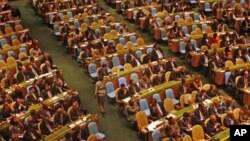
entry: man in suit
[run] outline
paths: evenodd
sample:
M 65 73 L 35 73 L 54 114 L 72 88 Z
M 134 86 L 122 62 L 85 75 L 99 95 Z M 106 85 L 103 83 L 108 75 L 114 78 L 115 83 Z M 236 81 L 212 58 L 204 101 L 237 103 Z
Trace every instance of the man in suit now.
M 183 78 L 190 77 L 190 74 L 187 70 L 185 66 L 182 66 L 178 73 L 177 74 L 178 78 L 182 78 L 181 79 Z
M 133 57 L 134 59 L 135 57 L 133 53 L 133 50 L 131 49 L 129 49 L 129 52 L 127 54 L 125 60 L 126 58 L 126 63 L 130 63 Z
M 140 89 L 134 80 L 133 81 L 131 78 L 130 83 L 128 86 L 128 95 L 133 96 L 135 94 L 140 92 Z
M 118 99 L 121 100 L 127 98 L 129 95 L 127 88 L 126 89 L 125 84 L 121 84 L 120 89 L 118 91 Z
M 50 120 L 49 119 L 48 117 L 42 117 L 42 120 L 40 126 L 41 133 L 44 135 L 48 135 L 54 132 L 55 127 L 54 123 Z
M 130 65 L 131 63 L 132 67 L 136 67 L 141 65 L 142 64 L 140 60 L 141 59 L 139 59 L 134 56 L 133 55 L 130 61 Z
M 62 108 L 58 108 L 56 111 L 56 113 L 54 115 L 54 121 L 55 125 L 60 126 L 64 126 L 65 125 L 70 121 L 69 116 Z
M 35 88 L 33 87 L 32 86 L 29 90 L 29 91 L 25 98 L 27 104 L 30 105 L 35 104 L 39 102 L 39 98 L 35 92 Z
M 221 67 L 223 67 L 224 63 L 222 59 L 219 55 L 217 50 L 215 47 L 214 52 L 212 56 L 212 58 L 216 64 L 216 66 Z
M 246 17 L 245 15 L 245 19 L 242 21 L 241 28 L 242 31 L 240 32 L 244 33 L 248 33 L 249 36 L 250 30 L 250 22 L 247 15 Z
M 180 123 L 179 121 L 181 131 L 186 133 L 190 135 L 193 133 L 191 133 L 192 129 L 192 125 L 193 126 L 190 114 L 187 112 L 186 112 L 182 115 L 184 116 L 180 119 Z
M 208 51 L 204 51 L 206 52 L 201 56 L 201 61 L 200 59 L 201 63 L 201 66 L 202 64 L 204 74 L 208 74 L 209 67 L 209 63 L 211 59 L 210 58 L 209 53 L 208 55 Z
M 238 120 L 235 118 L 232 110 L 228 111 L 228 112 L 224 120 L 224 127 L 225 125 L 228 129 L 229 128 L 231 124 L 232 125 L 238 124 Z
M 79 105 L 77 101 L 76 101 L 74 102 L 73 102 L 71 110 L 69 112 L 70 119 L 73 121 L 77 120 L 83 113 L 82 112 L 80 108 L 79 109 Z
M 250 62 L 250 49 L 248 49 L 244 54 L 243 56 L 243 60 L 246 62 Z
M 54 82 L 53 83 L 51 89 L 53 95 L 55 95 L 63 93 L 64 91 L 61 85 L 60 86 L 60 82 L 56 79 L 52 81 Z
M 27 78 L 25 74 L 26 68 L 24 67 L 23 66 L 20 70 L 19 68 L 17 73 L 16 74 L 16 78 L 15 76 L 16 80 L 16 81 L 18 84 L 27 80 Z
M 28 141 L 40 141 L 41 139 L 41 134 L 34 128 L 27 125 L 25 125 L 25 132 L 23 136 L 23 140 Z
M 201 39 L 201 46 L 205 45 L 209 47 L 210 45 L 210 43 L 206 33 L 204 33 L 202 38 Z
M 159 59 L 163 59 L 164 57 L 162 50 L 159 48 L 157 48 L 156 44 L 154 44 L 152 52 L 150 54 L 150 58 L 151 62 L 156 61 Z
M 179 87 L 179 96 L 183 95 L 184 94 L 190 93 L 191 91 L 188 86 L 188 84 L 187 84 L 185 79 L 180 80 L 182 81 L 181 85 Z
M 201 90 L 196 96 L 196 102 L 202 102 L 207 99 L 211 99 L 207 94 L 205 90 Z
M 206 118 L 208 118 L 206 110 L 203 103 L 201 102 L 199 103 L 198 104 L 198 108 L 194 111 L 193 118 L 193 124 L 198 124 L 203 126 L 204 127 L 205 127 L 204 120 L 205 122 Z
M 162 84 L 163 82 L 162 76 L 164 76 L 162 74 L 158 74 L 154 76 L 151 81 L 152 86 L 154 86 Z
M 219 120 L 219 115 L 223 113 L 223 109 L 222 108 L 224 107 L 222 107 L 217 99 L 213 100 L 213 102 L 210 106 L 209 104 L 208 111 L 208 116 L 215 115 Z
M 156 63 L 158 64 L 154 65 L 153 70 L 154 74 L 160 74 L 158 73 L 164 74 L 166 71 L 166 66 L 163 64 L 162 63 L 160 59 L 156 61 L 158 62 Z
M 185 49 L 187 57 L 191 57 L 190 53 L 196 51 L 194 45 L 191 44 L 190 41 L 188 41 L 185 47 Z
M 45 83 L 45 88 L 42 92 L 42 96 L 43 100 L 45 100 L 49 98 L 52 98 L 54 96 L 51 90 L 51 88 L 49 84 L 47 83 Z
M 215 115 L 212 114 L 210 117 L 210 118 L 206 125 L 207 133 L 212 136 L 213 136 L 222 131 L 221 125 L 220 124 L 217 119 Z
M 45 65 L 41 68 L 42 70 L 43 75 L 44 74 L 52 71 L 53 69 L 53 67 L 49 61 L 47 61 L 49 60 L 45 61 Z
M 34 68 L 32 64 L 29 64 L 28 69 L 26 71 L 26 75 L 28 79 L 32 78 L 37 77 L 40 75 L 40 70 L 36 68 Z
M 152 117 L 156 119 L 162 118 L 165 114 L 164 115 L 164 110 L 162 105 L 158 103 L 156 99 L 153 99 L 151 106 L 150 104 L 150 109 Z
M 175 59 L 170 57 L 166 63 L 166 71 L 176 71 L 177 67 L 178 67 Z
M 151 86 L 150 80 L 146 74 L 143 74 L 143 77 L 140 79 L 139 84 L 141 90 L 144 90 L 150 88 Z
M 250 83 L 249 72 L 248 71 L 244 71 L 244 75 L 243 76 L 239 78 L 237 85 L 238 88 L 241 89 L 248 88 L 250 86 L 249 81 Z M 243 94 L 239 94 L 238 97 L 239 95 L 239 99 L 242 103 L 243 99 Z
M 210 88 L 207 93 L 208 93 L 209 98 L 210 97 L 214 97 L 218 95 L 219 95 L 218 90 L 216 86 L 217 85 L 212 84 L 210 87 Z

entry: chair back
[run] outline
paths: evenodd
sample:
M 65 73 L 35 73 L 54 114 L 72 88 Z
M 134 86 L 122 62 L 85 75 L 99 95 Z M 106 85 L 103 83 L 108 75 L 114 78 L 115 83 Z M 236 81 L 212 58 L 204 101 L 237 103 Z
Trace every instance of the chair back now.
M 203 90 L 208 91 L 210 89 L 211 85 L 210 84 L 206 84 L 204 85 L 203 85 L 202 89 L 205 89 Z
M 171 73 L 173 72 L 169 71 L 165 73 L 165 78 L 166 82 L 169 82 L 171 75 Z
M 233 110 L 234 116 L 237 120 L 239 120 L 239 118 L 240 108 L 236 108 Z
M 227 86 L 229 78 L 231 74 L 231 72 L 229 71 L 225 73 L 225 83 Z
M 183 141 L 192 141 L 192 139 L 190 135 L 186 135 L 183 137 Z
M 163 102 L 162 101 L 160 95 L 157 93 L 153 95 L 153 99 L 154 99 L 159 103 Z
M 111 73 L 114 74 L 119 74 L 120 70 L 118 67 L 114 66 L 115 67 L 112 67 Z
M 99 132 L 97 126 L 95 122 L 90 122 L 88 125 L 89 134 L 92 135 L 94 135 L 98 133 Z
M 89 64 L 88 69 L 89 73 L 91 74 L 96 72 L 96 68 L 97 69 L 95 64 L 94 63 L 90 63 L 92 64 Z
M 130 77 L 130 80 L 134 80 L 136 83 L 140 83 L 139 82 L 138 74 L 136 73 L 132 73 Z
M 8 57 L 6 61 L 7 62 L 7 66 L 8 65 L 16 64 L 16 61 L 14 57 Z
M 97 139 L 96 135 L 90 135 L 87 139 L 87 141 L 96 141 Z
M 196 91 L 192 91 L 191 96 L 191 104 L 195 103 L 196 99 L 196 95 L 198 94 L 198 91 L 194 90 Z
M 117 56 L 113 56 L 112 61 L 113 67 L 118 66 L 120 65 L 120 61 L 118 57 Z
M 136 113 L 136 118 L 138 129 L 140 130 L 149 124 L 149 123 L 146 113 L 144 111 L 140 111 Z
M 140 99 L 139 103 L 140 107 L 140 110 L 143 111 L 147 109 L 149 109 L 149 107 L 148 103 L 146 99 Z
M 130 40 L 133 44 L 137 43 L 136 37 L 133 35 L 132 34 L 129 38 Z
M 145 45 L 145 42 L 143 38 L 138 38 L 137 40 L 138 46 L 142 46 Z
M 118 83 L 120 87 L 122 83 L 123 84 L 124 84 L 126 88 L 127 86 L 127 82 L 126 78 L 122 77 L 121 76 L 118 80 Z
M 171 100 L 173 99 L 167 98 L 165 99 L 164 100 L 164 108 L 167 113 L 170 113 L 175 110 L 173 101 Z
M 237 58 L 236 61 L 236 65 L 241 64 L 245 63 L 244 62 L 244 60 L 240 58 Z
M 186 94 L 182 94 L 180 97 L 180 107 L 183 108 L 184 108 L 185 104 L 184 99 L 184 95 Z
M 231 60 L 227 60 L 225 63 L 225 67 L 227 68 L 233 66 L 234 66 L 234 64 Z
M 126 63 L 125 65 L 124 63 L 124 71 L 128 71 L 134 68 L 132 66 L 130 63 Z
M 104 85 L 106 85 L 106 92 L 109 93 L 114 91 L 114 87 L 112 82 L 108 82 Z
M 152 137 L 153 141 L 160 141 L 161 139 L 161 132 L 158 130 L 154 130 L 152 133 Z
M 119 43 L 116 45 L 116 48 L 117 52 L 120 52 L 124 50 L 124 48 L 123 44 Z
M 172 88 L 167 89 L 165 90 L 166 98 L 169 98 L 174 99 L 174 93 Z
M 224 124 L 224 120 L 227 115 L 226 113 L 224 114 L 222 114 L 221 117 L 221 122 L 222 126 L 226 126 Z
M 195 125 L 194 127 L 193 125 L 192 132 L 192 136 L 193 140 L 200 140 L 205 139 L 204 131 L 201 125 Z
M 132 42 L 130 41 L 129 40 L 126 44 L 127 49 L 132 49 L 134 46 Z

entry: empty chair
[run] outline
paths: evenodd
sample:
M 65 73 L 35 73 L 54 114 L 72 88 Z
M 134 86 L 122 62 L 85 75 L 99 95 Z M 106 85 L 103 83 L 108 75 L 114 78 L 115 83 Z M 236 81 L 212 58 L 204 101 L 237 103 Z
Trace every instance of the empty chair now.
M 184 13 L 184 19 L 187 20 L 187 18 L 191 15 L 188 13 Z
M 19 40 L 18 39 L 14 39 L 13 41 L 12 39 L 12 44 L 13 46 L 17 46 L 21 44 Z
M 16 64 L 16 59 L 13 57 L 8 57 L 6 61 L 7 65 L 11 65 Z
M 167 98 L 173 99 L 172 100 L 174 104 L 178 104 L 179 102 L 179 100 L 175 99 L 173 90 L 174 89 L 170 88 L 165 91 L 166 97 Z
M 186 47 L 186 43 L 184 41 L 180 41 L 179 44 L 179 52 L 183 54 L 187 53 L 186 52 L 185 47 Z
M 226 86 L 228 84 L 228 80 L 231 74 L 231 72 L 229 71 L 225 73 L 225 82 L 224 82 Z
M 60 34 L 60 29 L 59 25 L 54 25 L 54 34 L 57 36 L 61 35 Z
M 176 111 L 172 100 L 173 99 L 167 98 L 165 99 L 164 100 L 164 108 L 167 113 L 174 113 Z
M 124 84 L 126 88 L 127 86 L 127 82 L 126 78 L 122 77 L 121 76 L 118 80 L 118 83 L 120 87 L 122 83 L 123 84 Z
M 14 51 L 8 51 L 7 54 L 8 57 L 15 57 L 15 55 Z
M 1 69 L 6 66 L 6 65 L 5 61 L 1 60 L 0 61 L 0 69 Z
M 153 48 L 147 48 L 146 53 L 149 54 L 153 51 Z
M 161 95 L 157 93 L 153 95 L 153 99 L 155 99 L 158 103 L 162 103 L 162 101 L 160 96 Z
M 98 22 L 99 18 L 97 16 L 93 16 L 93 22 Z
M 2 47 L 8 43 L 6 39 L 5 38 L 1 38 L 0 41 L 0 43 Z
M 16 35 L 12 35 L 11 38 L 11 40 L 18 39 Z
M 175 21 L 178 22 L 180 18 L 180 15 L 175 15 Z
M 27 54 L 27 51 L 25 47 L 21 47 L 19 50 L 20 53 L 22 53 L 22 52 Z
M 156 15 L 157 11 L 156 8 L 151 8 L 151 14 L 152 16 Z
M 105 26 L 105 33 L 110 33 L 111 29 L 109 26 Z
M 205 3 L 205 7 L 204 11 L 207 13 L 211 13 L 212 11 L 210 4 L 211 3 Z
M 12 27 L 6 27 L 5 30 L 5 34 L 9 34 L 13 33 L 13 31 Z
M 134 80 L 138 85 L 139 83 L 139 78 L 137 74 L 138 73 L 132 73 L 130 77 L 130 80 Z
M 124 37 L 120 37 L 122 38 L 119 38 L 119 43 L 121 43 L 126 49 L 126 41 Z
M 80 22 L 78 21 L 74 21 L 74 26 L 78 29 L 82 28 L 81 27 Z
M 199 13 L 194 13 L 194 22 L 198 22 L 199 20 Z
M 131 35 L 129 38 L 131 42 L 132 42 L 134 46 L 137 46 L 137 42 L 136 37 L 135 35 Z
M 197 0 L 190 0 L 190 4 L 197 4 L 198 3 Z
M 105 134 L 104 134 L 100 132 L 99 131 L 95 122 L 90 122 L 88 125 L 88 130 L 90 135 L 95 135 L 99 137 L 97 138 L 104 139 L 106 137 Z
M 88 71 L 91 77 L 93 78 L 97 78 L 96 64 L 92 63 L 88 65 Z
M 115 98 L 115 90 L 112 82 L 108 82 L 105 84 L 106 86 L 107 97 L 111 99 Z
M 140 50 L 138 50 L 135 52 L 136 58 L 139 58 L 140 59 L 142 55 L 142 51 Z
M 195 31 L 197 27 L 198 26 L 194 24 L 193 26 L 192 24 L 192 31 Z
M 67 15 L 70 19 L 73 19 L 73 15 L 71 11 L 69 11 L 68 10 Z
M 154 130 L 152 133 L 152 137 L 153 141 L 161 141 L 161 136 L 162 136 L 160 131 L 158 130 Z
M 63 13 L 58 13 L 58 15 L 61 21 L 62 19 L 63 21 Z
M 161 18 L 156 18 L 156 22 L 157 26 L 161 26 L 162 24 Z
M 84 24 L 85 23 L 89 26 L 90 26 L 90 22 L 88 18 L 85 18 L 84 20 Z
M 22 61 L 27 59 L 27 57 L 28 57 L 26 53 L 22 52 L 18 54 L 18 59 Z
M 187 26 L 182 26 L 182 29 L 185 35 L 185 36 L 189 36 L 189 34 Z
M 246 1 L 245 3 L 245 0 L 240 0 L 240 4 L 241 6 L 245 5 Z
M 183 141 L 192 141 L 192 139 L 190 135 L 186 135 L 183 137 Z
M 119 69 L 123 69 L 123 67 L 120 63 L 119 57 L 115 56 L 112 58 L 113 67 L 118 67 Z
M 168 40 L 168 37 L 167 32 L 165 28 L 160 28 L 161 36 L 161 40 L 166 41 Z
M 49 23 L 52 24 L 53 24 L 53 20 L 55 16 L 53 15 L 49 15 Z
M 200 50 L 197 45 L 197 43 L 195 39 L 191 39 L 190 41 L 191 45 L 193 45 L 194 46 L 196 51 L 199 51 Z
M 227 60 L 225 63 L 225 67 L 227 68 L 233 66 L 234 66 L 234 64 L 231 60 Z
M 95 29 L 95 34 L 97 35 L 101 35 L 101 31 L 98 27 L 98 29 Z
M 171 23 L 172 21 L 170 17 L 168 16 L 166 16 L 165 19 L 168 23 Z
M 201 125 L 194 125 L 192 129 L 192 137 L 194 141 L 203 140 L 205 139 L 204 131 Z
M 146 99 L 140 99 L 139 103 L 140 107 L 140 110 L 145 112 L 147 116 L 150 116 L 151 114 L 150 109 L 148 103 Z
M 203 23 L 201 26 L 202 28 L 202 32 L 204 33 L 207 26 L 208 25 Z
M 138 38 L 137 41 L 138 46 L 142 46 L 145 45 L 145 42 L 143 38 Z
M 125 63 L 127 64 L 124 64 L 124 71 L 128 71 L 132 70 L 133 66 L 129 63 Z
M 120 32 L 120 24 L 118 23 L 116 24 L 115 25 L 115 30 L 118 32 Z
M 146 113 L 144 111 L 140 111 L 136 113 L 136 117 L 137 125 L 139 132 L 144 132 L 141 130 L 145 129 L 145 128 L 149 123 Z

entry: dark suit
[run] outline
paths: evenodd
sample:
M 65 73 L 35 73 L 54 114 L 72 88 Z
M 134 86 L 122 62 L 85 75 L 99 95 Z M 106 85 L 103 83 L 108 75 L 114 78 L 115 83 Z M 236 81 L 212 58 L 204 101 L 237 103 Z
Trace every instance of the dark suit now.
M 221 108 L 219 107 L 221 106 L 217 107 L 212 104 L 208 107 L 208 111 L 206 112 L 208 112 L 208 116 L 213 115 L 214 115 L 218 117 L 218 115 L 222 113 L 223 112 Z
M 188 76 L 189 74 L 189 72 L 187 71 L 179 71 L 177 74 L 178 77 L 181 78 L 185 78 L 187 74 Z
M 160 55 L 159 57 L 158 54 L 156 50 L 154 48 L 150 54 L 150 59 L 152 62 L 155 61 L 159 60 Z M 164 57 L 163 54 L 162 50 L 160 49 L 156 49 L 161 53 L 162 57 Z
M 39 70 L 35 69 L 31 70 L 27 70 L 25 74 L 26 74 L 27 78 L 30 79 L 40 75 L 40 74 Z
M 160 118 L 165 115 L 164 111 L 165 111 L 161 103 L 157 103 L 156 105 L 151 104 L 150 107 L 151 114 L 153 117 Z
M 139 85 L 140 83 L 140 88 L 141 90 L 148 89 L 150 86 L 151 88 L 150 80 L 149 79 L 145 80 L 144 79 L 140 79 Z
M 35 104 L 33 103 L 38 103 L 39 101 L 38 100 L 38 96 L 37 98 L 36 94 L 33 94 L 29 93 L 26 97 L 26 101 L 28 105 Z
M 238 124 L 238 121 L 234 118 L 232 118 L 228 115 L 227 115 L 224 120 L 224 127 L 225 125 L 228 129 L 230 126 L 231 125 Z
M 49 134 L 53 133 L 53 131 L 55 127 L 54 123 L 52 121 L 48 120 L 47 124 L 49 125 L 47 127 L 44 121 L 42 121 L 42 123 L 40 125 L 41 133 L 45 135 L 49 135 Z M 51 129 L 48 128 L 49 126 L 50 128 Z
M 53 95 L 59 94 L 63 93 L 63 89 L 59 86 L 54 85 L 51 87 L 51 91 Z
M 196 96 L 196 102 L 202 102 L 207 99 L 211 99 L 210 98 L 208 95 L 204 95 L 204 96 L 200 93 L 199 92 Z
M 19 71 L 18 73 L 17 71 L 16 80 L 18 84 L 26 80 L 26 75 L 21 71 Z
M 133 58 L 130 62 L 130 65 L 131 63 L 132 67 L 136 67 L 140 65 L 141 64 L 142 64 L 140 60 L 141 59 Z
M 185 50 L 187 54 L 188 54 L 193 51 L 195 51 L 195 47 L 191 44 L 187 44 L 185 47 Z
M 100 69 L 99 67 L 97 74 L 98 72 L 98 77 L 100 78 L 104 78 L 103 77 L 108 75 L 108 69 L 104 69 L 102 66 Z
M 178 67 L 175 61 L 168 61 L 166 64 L 166 71 L 173 71 L 175 67 L 176 69 Z
M 134 56 L 133 54 L 129 53 L 127 53 L 126 58 L 126 63 L 130 63 L 130 62 Z
M 247 79 L 247 83 L 245 82 L 245 78 L 244 77 L 240 77 L 238 81 L 237 87 L 240 88 L 245 88 L 243 87 L 248 86 L 249 88 L 250 84 L 249 86 L 250 82 L 249 84 L 250 80 L 248 77 Z
M 207 113 L 204 109 L 204 111 L 199 111 L 201 110 L 197 109 L 194 111 L 193 118 L 193 124 L 205 125 L 204 124 L 204 122 L 207 117 L 208 119 Z
M 81 110 L 78 108 L 74 109 L 76 108 L 72 108 L 69 113 L 71 120 L 73 121 L 77 120 L 80 116 L 81 114 Z
M 57 112 L 54 116 L 54 122 L 56 125 L 60 125 L 64 126 L 65 125 L 70 121 L 69 117 L 67 113 L 59 114 Z
M 49 98 L 52 98 L 54 96 L 51 90 L 45 90 L 45 88 L 42 92 L 43 101 L 44 100 L 45 100 Z
M 207 133 L 212 136 L 220 132 L 221 130 L 220 126 L 215 127 L 216 123 L 217 125 L 218 123 L 213 122 L 210 120 L 209 120 L 206 126 Z
M 118 99 L 121 100 L 127 98 L 129 96 L 128 91 L 126 88 L 126 92 L 120 88 L 118 91 Z
M 160 85 L 162 82 L 161 78 L 159 76 L 155 76 L 152 81 L 152 83 L 151 81 L 152 86 Z
M 129 85 L 128 88 L 128 93 L 131 97 L 132 96 L 136 93 L 140 92 L 140 88 L 136 85 L 135 86 Z
M 192 121 L 190 120 L 184 120 L 184 118 L 182 118 L 179 122 L 181 131 L 182 131 L 190 135 L 191 135 L 191 130 L 189 129 L 191 129 L 193 125 L 192 126 Z
M 153 70 L 154 73 L 157 74 L 160 72 L 165 72 L 166 69 L 164 65 L 158 64 L 156 65 L 154 65 Z
M 53 70 L 53 67 L 52 66 L 48 66 L 46 65 L 42 67 L 42 73 L 44 74 L 49 72 Z

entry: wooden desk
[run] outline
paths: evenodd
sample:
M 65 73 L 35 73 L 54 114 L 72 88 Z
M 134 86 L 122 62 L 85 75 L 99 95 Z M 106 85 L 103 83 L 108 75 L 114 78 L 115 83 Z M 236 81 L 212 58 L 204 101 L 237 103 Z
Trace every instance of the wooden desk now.
M 63 138 L 65 134 L 73 130 L 77 125 L 81 127 L 81 129 L 85 129 L 83 130 L 88 131 L 88 125 L 90 122 L 94 122 L 98 123 L 98 121 L 99 119 L 97 114 L 90 114 L 86 115 L 82 117 L 81 117 L 77 120 L 62 127 L 51 134 L 43 138 L 43 140 L 48 141 L 53 141 L 58 140 Z
M 243 92 L 243 103 L 249 106 L 250 106 L 250 87 L 246 88 L 240 90 Z
M 44 103 L 48 105 L 52 105 L 61 100 L 63 100 L 69 97 L 68 93 L 72 90 L 70 90 L 68 91 L 57 95 L 52 98 L 45 100 Z M 39 111 L 42 107 L 42 105 L 40 104 L 36 104 L 31 106 L 30 106 L 26 112 L 21 114 L 17 114 L 16 117 L 21 120 L 23 120 L 30 115 L 30 111 L 32 110 Z M 8 127 L 9 126 L 9 122 L 11 121 L 7 120 L 9 121 L 2 122 L 0 125 L 0 130 L 1 130 Z
M 151 5 L 143 6 L 140 7 L 130 8 L 126 10 L 127 14 L 128 15 L 126 15 L 129 20 L 132 20 L 134 15 L 133 14 L 134 11 L 143 10 L 141 9 L 146 9 L 147 11 L 151 11 L 151 8 L 156 8 L 157 11 L 160 11 L 161 7 L 161 4 L 155 4 Z
M 240 64 L 232 66 L 233 67 L 225 68 L 219 68 L 215 70 L 215 80 L 214 80 L 217 85 L 220 85 L 224 84 L 225 76 L 226 69 L 227 70 L 231 70 L 229 71 L 234 70 L 238 69 L 237 70 L 245 68 L 250 67 L 250 63 L 248 62 L 246 63 Z

